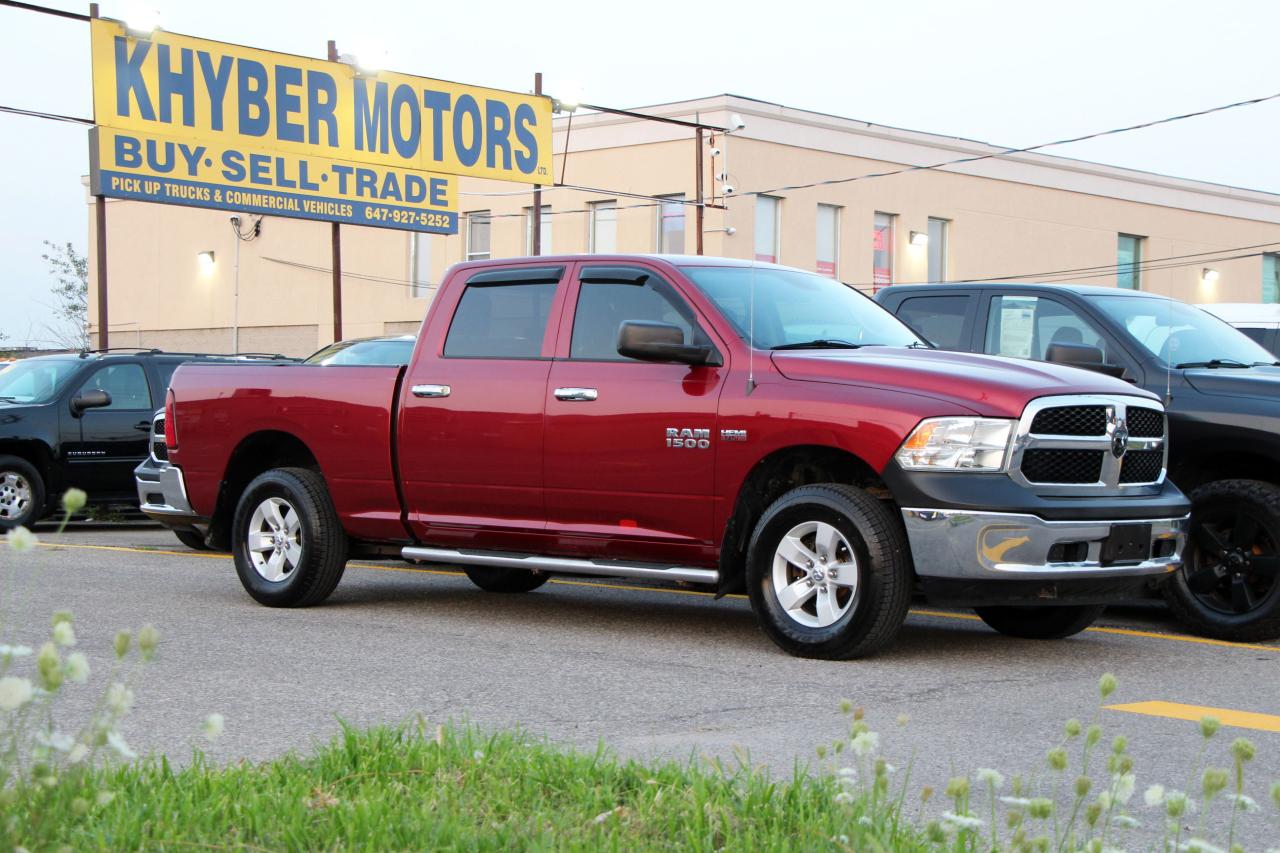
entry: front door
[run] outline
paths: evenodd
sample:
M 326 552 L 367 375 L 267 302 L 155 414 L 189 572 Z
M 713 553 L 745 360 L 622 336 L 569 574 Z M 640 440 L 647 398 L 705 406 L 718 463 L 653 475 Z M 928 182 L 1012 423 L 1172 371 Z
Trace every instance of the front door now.
M 474 273 L 452 305 L 440 305 L 419 346 L 404 383 L 398 434 L 399 461 L 409 522 L 417 536 L 428 544 L 466 546 L 483 531 L 486 546 L 516 549 L 535 546 L 529 540 L 545 527 L 542 466 L 543 402 L 556 332 L 548 320 L 559 314 L 558 287 L 565 267 L 515 267 Z
M 548 531 L 561 535 L 560 545 L 575 553 L 590 556 L 708 561 L 713 556 L 714 476 L 717 434 L 717 407 L 727 367 L 640 362 L 617 354 L 618 326 L 627 319 L 675 324 L 685 332 L 685 343 L 714 343 L 696 313 L 672 283 L 644 266 L 584 265 L 568 295 L 557 358 L 551 368 L 545 402 L 547 421 L 545 460 Z
M 136 362 L 108 363 L 95 369 L 72 394 L 70 400 L 88 391 L 104 390 L 112 399 L 108 406 L 84 411 L 78 418 L 78 431 L 73 426 L 72 440 L 63 447 L 67 463 L 65 485 L 83 489 L 95 499 L 118 497 L 135 498 L 136 494 L 133 470 L 148 455 L 148 437 L 154 405 L 144 367 Z M 72 417 L 69 409 L 62 413 L 62 418 Z

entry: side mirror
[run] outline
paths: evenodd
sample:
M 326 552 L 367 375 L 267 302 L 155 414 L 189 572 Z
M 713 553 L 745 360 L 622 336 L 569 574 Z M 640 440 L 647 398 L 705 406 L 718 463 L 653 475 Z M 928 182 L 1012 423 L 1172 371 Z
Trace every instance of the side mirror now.
M 101 390 L 91 390 L 79 394 L 70 401 L 70 408 L 73 415 L 77 417 L 81 416 L 86 410 L 105 407 L 111 405 L 112 399 L 108 392 Z
M 1124 374 L 1124 367 L 1105 363 L 1103 351 L 1097 347 L 1085 344 L 1067 343 L 1051 343 L 1046 352 L 1046 361 L 1101 373 L 1118 378 Z
M 624 321 L 619 328 L 617 350 L 620 355 L 639 360 L 655 362 L 675 362 L 694 366 L 720 363 L 712 347 L 705 345 L 688 345 L 684 343 L 684 331 L 674 324 L 645 321 Z

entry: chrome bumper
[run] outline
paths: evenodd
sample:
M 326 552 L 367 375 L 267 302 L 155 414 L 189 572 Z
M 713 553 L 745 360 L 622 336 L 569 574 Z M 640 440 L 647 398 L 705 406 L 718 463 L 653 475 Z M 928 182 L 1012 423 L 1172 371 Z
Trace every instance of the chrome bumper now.
M 149 517 L 164 524 L 177 527 L 199 525 L 207 522 L 194 511 L 189 502 L 181 469 L 172 465 L 165 464 L 160 467 L 150 467 L 145 465 L 135 471 L 135 480 L 138 491 L 141 511 Z
M 923 578 L 978 580 L 1060 580 L 1156 576 L 1171 572 L 1180 565 L 1190 517 L 1085 521 L 1049 521 L 1034 515 L 942 509 L 905 508 L 902 512 L 917 574 Z M 1151 555 L 1169 553 L 1137 562 L 1101 563 L 1102 547 L 1115 525 L 1151 524 Z M 1083 549 L 1083 559 L 1052 563 L 1050 551 L 1056 544 L 1070 547 L 1075 553 Z

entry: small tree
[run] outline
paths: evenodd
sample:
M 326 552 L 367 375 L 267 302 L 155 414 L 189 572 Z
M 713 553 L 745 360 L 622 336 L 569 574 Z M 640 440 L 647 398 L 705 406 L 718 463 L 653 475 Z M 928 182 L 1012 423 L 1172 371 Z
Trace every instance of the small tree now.
M 50 250 L 42 255 L 57 283 L 51 290 L 55 300 L 53 323 L 44 324 L 45 331 L 51 336 L 52 342 L 66 349 L 83 349 L 89 347 L 88 314 L 88 274 L 87 257 L 77 252 L 69 241 L 61 245 L 45 240 L 44 245 Z

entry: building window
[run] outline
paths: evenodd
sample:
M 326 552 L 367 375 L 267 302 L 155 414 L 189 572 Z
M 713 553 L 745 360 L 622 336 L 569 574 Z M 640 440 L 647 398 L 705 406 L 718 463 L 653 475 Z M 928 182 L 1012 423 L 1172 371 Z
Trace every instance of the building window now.
M 876 212 L 874 216 L 873 229 L 873 268 L 872 275 L 873 289 L 892 284 L 894 269 L 893 259 L 895 214 Z
M 754 260 L 776 264 L 779 254 L 779 235 L 780 199 L 771 196 L 759 195 L 755 201 Z
M 928 228 L 928 259 L 927 280 L 932 283 L 947 281 L 948 242 L 950 220 L 930 217 L 927 222 Z
M 536 254 L 547 255 L 552 253 L 552 228 L 551 205 L 541 205 L 541 229 L 539 250 Z M 526 228 L 525 255 L 534 255 L 533 242 L 533 207 L 524 207 L 524 216 Z
M 683 254 L 685 243 L 685 209 L 683 193 L 664 197 L 660 201 L 658 209 L 657 238 L 657 252 L 667 254 Z
M 617 215 L 616 200 L 593 202 L 589 204 L 590 217 L 589 222 L 589 251 L 593 253 L 613 253 L 617 251 L 616 242 L 616 219 Z
M 490 249 L 491 243 L 491 216 L 489 210 L 471 212 L 467 214 L 466 241 L 466 260 L 485 260 L 491 257 Z
M 1121 289 L 1141 290 L 1140 267 L 1144 237 L 1122 233 L 1118 235 L 1117 269 L 1117 284 Z
M 820 274 L 834 278 L 838 278 L 839 258 L 840 206 L 818 203 L 816 219 L 816 271 Z
M 410 271 L 410 297 L 415 298 L 423 298 L 427 296 L 431 287 L 431 234 L 415 232 L 411 234 L 409 267 Z
M 1264 303 L 1273 304 L 1280 302 L 1280 254 L 1274 253 L 1267 253 L 1262 255 L 1262 263 L 1263 275 L 1261 301 Z

